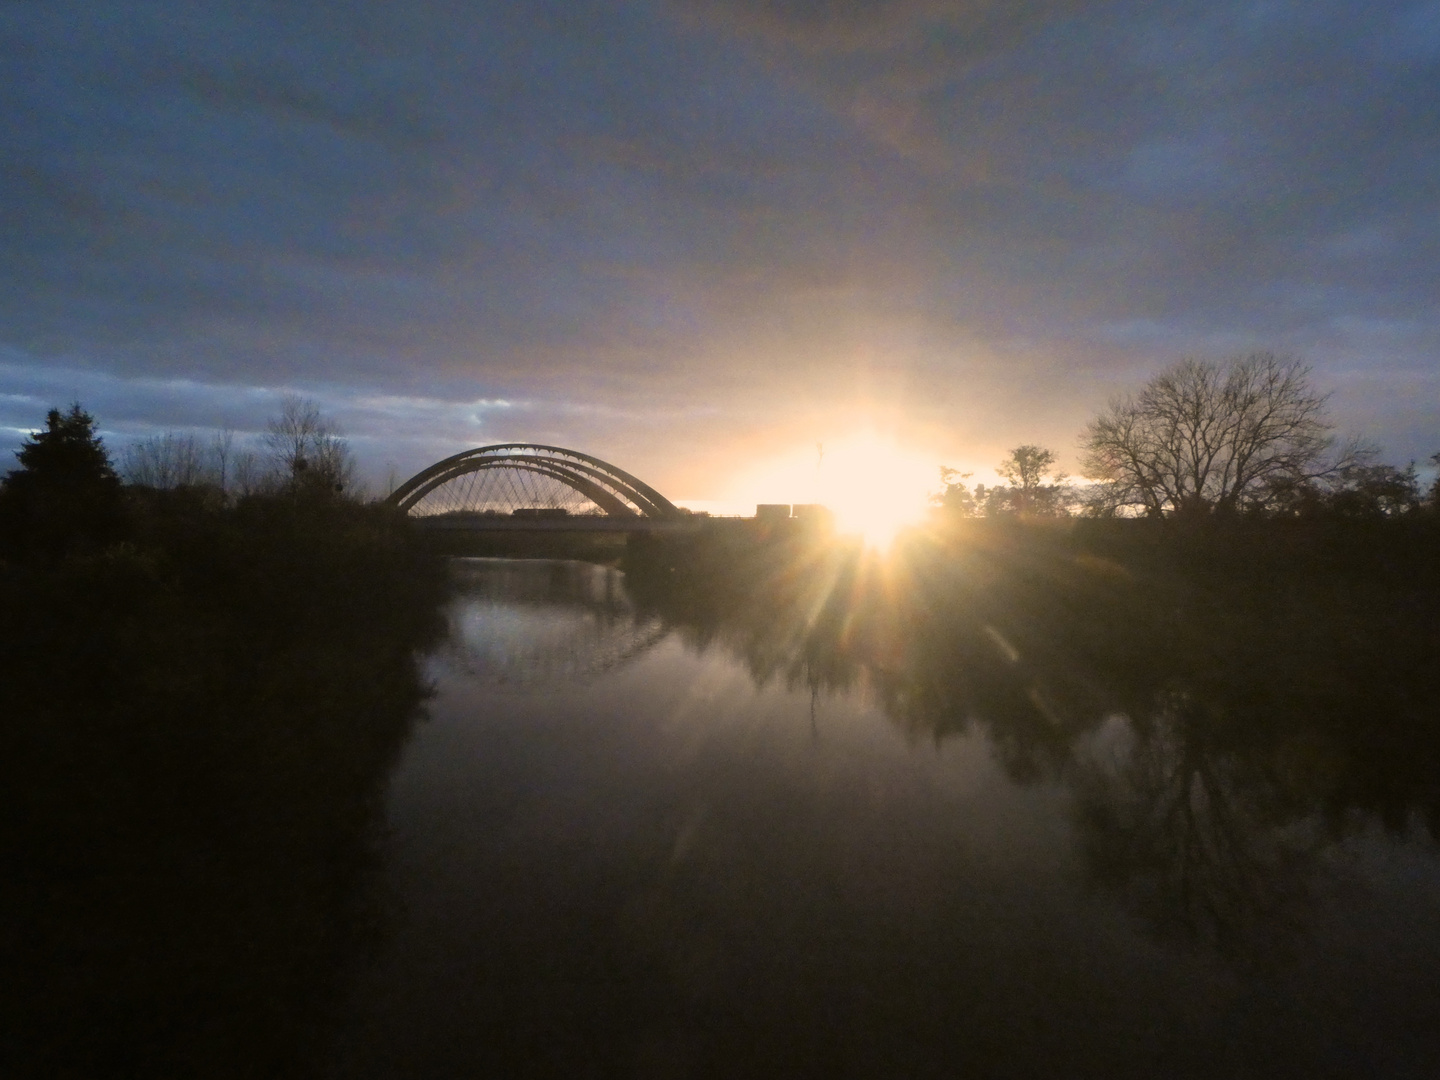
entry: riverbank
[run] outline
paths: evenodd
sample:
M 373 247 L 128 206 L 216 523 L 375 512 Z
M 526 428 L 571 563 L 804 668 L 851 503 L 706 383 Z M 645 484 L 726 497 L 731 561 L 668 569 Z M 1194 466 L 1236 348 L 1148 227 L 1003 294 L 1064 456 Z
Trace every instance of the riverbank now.
M 229 507 L 204 491 L 129 492 L 126 538 L 108 547 L 62 559 L 0 565 L 0 609 L 8 614 L 0 671 L 6 706 L 0 737 L 0 838 L 10 866 L 0 887 L 0 953 L 7 976 L 0 998 L 0 1059 L 8 1076 L 213 1075 L 311 1075 L 317 1039 L 347 970 L 382 924 L 383 902 L 368 889 L 384 785 L 425 694 L 415 655 L 443 629 L 435 611 L 445 591 L 444 571 L 393 513 L 336 500 L 248 499 Z

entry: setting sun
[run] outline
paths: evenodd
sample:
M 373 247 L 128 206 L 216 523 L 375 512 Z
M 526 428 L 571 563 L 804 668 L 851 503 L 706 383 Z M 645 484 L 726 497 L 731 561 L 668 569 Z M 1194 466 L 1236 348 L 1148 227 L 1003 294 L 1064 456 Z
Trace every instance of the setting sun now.
M 746 478 L 744 486 L 757 502 L 820 503 L 834 512 L 837 527 L 842 533 L 861 534 L 869 545 L 886 547 L 900 530 L 923 519 L 930 494 L 937 486 L 937 458 L 909 449 L 875 432 L 863 432 L 832 443 L 826 442 L 779 457 Z

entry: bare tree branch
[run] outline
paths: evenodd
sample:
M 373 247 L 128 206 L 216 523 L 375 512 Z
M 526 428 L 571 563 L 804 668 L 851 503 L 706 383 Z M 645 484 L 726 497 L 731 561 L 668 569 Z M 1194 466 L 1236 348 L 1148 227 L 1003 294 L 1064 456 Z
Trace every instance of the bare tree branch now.
M 1090 497 L 1097 512 L 1137 510 L 1147 514 L 1228 512 L 1267 506 L 1280 490 L 1331 476 L 1356 462 L 1357 447 L 1348 447 L 1332 457 L 1333 440 L 1326 416 L 1327 398 L 1311 388 L 1309 368 L 1297 360 L 1256 353 L 1217 364 L 1187 360 L 1153 378 L 1138 394 L 1117 398 L 1088 427 L 1082 440 L 1084 474 L 1097 482 Z
M 335 424 L 323 418 L 315 402 L 288 394 L 283 400 L 281 415 L 268 422 L 264 443 L 276 468 L 288 479 L 292 488 L 340 493 L 354 485 L 354 463 L 346 443 Z

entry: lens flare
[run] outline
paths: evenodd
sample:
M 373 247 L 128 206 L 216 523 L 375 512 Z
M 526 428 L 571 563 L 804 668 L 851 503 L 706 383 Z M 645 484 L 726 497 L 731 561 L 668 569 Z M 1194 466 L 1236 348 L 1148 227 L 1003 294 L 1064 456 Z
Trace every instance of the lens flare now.
M 929 493 L 936 485 L 936 464 L 931 460 L 872 433 L 861 434 L 839 444 L 820 458 L 820 501 L 833 509 L 839 531 L 860 533 L 868 544 L 886 548 L 901 529 L 919 522 L 925 515 Z
M 923 520 L 931 493 L 937 488 L 937 457 L 911 450 L 876 432 L 861 432 L 832 443 L 828 442 L 775 459 L 745 479 L 744 487 L 759 502 L 820 503 L 834 513 L 838 531 L 862 536 L 868 545 L 886 548 L 903 528 Z

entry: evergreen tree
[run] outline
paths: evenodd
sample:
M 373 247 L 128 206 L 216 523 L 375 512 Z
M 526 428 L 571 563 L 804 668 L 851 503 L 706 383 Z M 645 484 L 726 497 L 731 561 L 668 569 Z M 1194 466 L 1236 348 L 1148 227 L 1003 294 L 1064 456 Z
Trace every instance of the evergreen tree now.
M 59 557 L 81 550 L 98 548 L 118 540 L 123 535 L 124 507 L 120 481 L 113 469 L 102 441 L 93 431 L 94 419 L 76 403 L 66 412 L 50 409 L 45 429 L 34 433 L 17 453 L 20 468 L 9 473 L 0 485 L 0 553 L 13 558 Z

